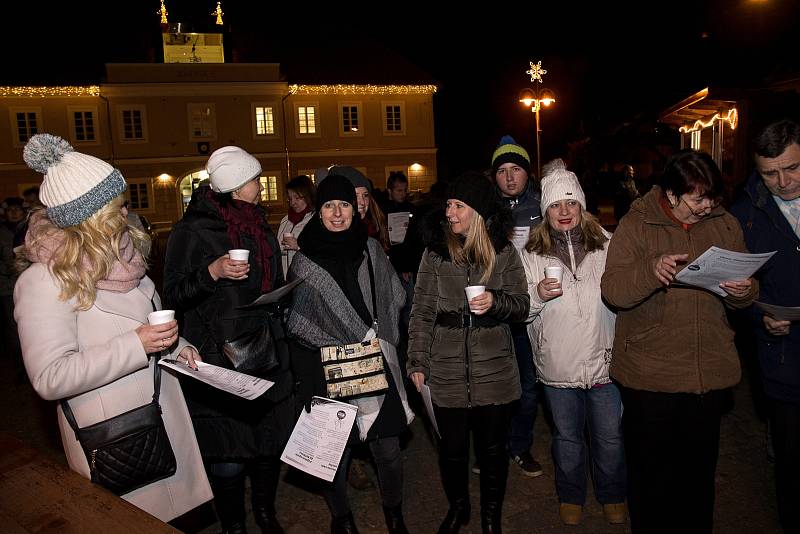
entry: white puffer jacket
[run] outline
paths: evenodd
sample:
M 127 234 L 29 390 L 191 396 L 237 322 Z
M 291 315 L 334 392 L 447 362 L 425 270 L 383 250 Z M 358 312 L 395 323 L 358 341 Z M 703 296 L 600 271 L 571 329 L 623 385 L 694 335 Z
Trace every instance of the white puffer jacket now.
M 609 373 L 615 328 L 615 314 L 602 302 L 600 284 L 605 267 L 608 241 L 603 249 L 588 253 L 577 268 L 570 269 L 555 257 L 538 255 L 524 250 L 520 251 L 526 274 L 531 303 L 528 330 L 532 345 L 538 380 L 549 386 L 565 388 L 590 388 L 596 384 L 610 383 Z M 544 277 L 544 269 L 549 266 L 562 266 L 564 270 L 562 285 L 563 294 L 546 302 L 542 301 L 537 292 L 537 285 Z M 570 243 L 570 257 L 574 257 Z

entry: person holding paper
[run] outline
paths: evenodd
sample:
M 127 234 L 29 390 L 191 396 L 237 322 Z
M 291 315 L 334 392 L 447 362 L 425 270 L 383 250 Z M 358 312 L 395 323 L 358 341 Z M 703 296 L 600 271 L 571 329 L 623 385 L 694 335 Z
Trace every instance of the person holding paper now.
M 660 183 L 631 205 L 630 211 L 622 219 L 610 243 L 601 286 L 603 298 L 618 311 L 610 374 L 620 389 L 624 406 L 623 425 L 628 473 L 628 503 L 633 533 L 653 533 L 681 531 L 690 526 L 692 531 L 712 533 L 713 523 L 715 474 L 719 445 L 720 418 L 732 400 L 730 388 L 740 380 L 740 365 L 725 309 L 741 309 L 753 303 L 758 285 L 750 279 L 725 282 L 720 285 L 727 297 L 694 287 L 672 284 L 680 265 L 693 260 L 712 246 L 740 252 L 747 252 L 739 224 L 719 203 L 723 186 L 721 172 L 708 154 L 684 149 L 671 157 L 663 170 Z
M 287 198 L 289 206 L 289 210 L 279 223 L 278 235 L 282 258 L 282 270 L 285 278 L 294 255 L 298 249 L 297 239 L 305 226 L 314 215 L 315 195 L 316 188 L 310 177 L 305 175 L 300 175 L 289 181 L 286 185 Z
M 527 243 L 531 230 L 541 223 L 540 195 L 531 176 L 531 164 L 528 152 L 508 135 L 502 137 L 498 146 L 492 156 L 491 173 L 496 186 L 495 191 L 502 204 L 511 209 L 514 224 L 510 240 L 517 250 L 522 250 Z M 521 397 L 513 406 L 507 449 L 510 458 L 520 469 L 524 476 L 533 478 L 543 475 L 542 465 L 531 455 L 534 438 L 534 428 L 541 386 L 537 384 L 537 378 L 531 350 L 531 344 L 525 324 L 520 323 L 511 326 L 520 377 Z M 564 161 L 556 160 L 562 165 Z
M 355 187 L 346 177 L 331 173 L 318 185 L 316 215 L 307 225 L 299 239 L 300 248 L 289 269 L 288 280 L 303 279 L 295 289 L 286 327 L 291 337 L 292 366 L 297 380 L 297 399 L 309 413 L 313 396 L 328 397 L 320 349 L 344 346 L 378 338 L 381 350 L 388 389 L 384 392 L 337 399 L 358 407 L 356 421 L 332 483 L 323 489 L 332 516 L 331 529 L 332 534 L 358 532 L 347 496 L 347 472 L 353 447 L 362 442 L 366 443 L 376 463 L 384 514 L 388 530 L 392 534 L 407 534 L 402 511 L 403 486 L 403 470 L 399 437 L 413 418 L 403 386 L 403 378 L 395 348 L 399 338 L 399 313 L 405 301 L 405 292 L 379 242 L 367 236 L 367 226 L 358 213 Z
M 748 248 L 752 253 L 778 251 L 756 275 L 760 286 L 759 302 L 786 307 L 800 307 L 800 152 L 800 123 L 783 119 L 769 125 L 757 136 L 754 144 L 756 171 L 749 179 L 743 194 L 730 210 L 741 224 Z M 770 428 L 775 455 L 775 474 L 779 516 L 785 532 L 800 532 L 800 513 L 797 508 L 800 497 L 800 326 L 797 321 L 791 322 L 772 317 L 755 306 L 749 312 L 755 323 L 756 340 L 765 395 L 769 398 Z
M 22 154 L 29 167 L 45 175 L 39 194 L 43 205 L 33 210 L 24 243 L 25 268 L 15 285 L 15 312 L 26 371 L 35 391 L 46 400 L 67 399 L 78 426 L 84 428 L 151 403 L 154 392 L 154 370 L 159 352 L 184 362 L 197 358 L 197 351 L 178 335 L 178 323 L 173 320 L 157 325 L 148 324 L 148 315 L 161 305 L 153 281 L 145 274 L 150 243 L 149 236 L 130 225 L 122 209 L 126 183 L 119 170 L 93 156 L 77 152 L 64 139 L 47 133 L 32 136 Z M 170 521 L 209 500 L 212 496 L 180 384 L 173 374 L 161 372 L 159 401 L 162 417 L 177 466 L 176 474 L 124 494 L 122 498 L 161 520 Z M 85 478 L 90 478 L 90 464 L 60 406 L 56 412 L 68 466 Z
M 472 432 L 480 473 L 481 525 L 484 533 L 500 534 L 502 510 L 507 480 L 509 461 L 506 449 L 512 405 L 520 396 L 520 384 L 516 358 L 509 324 L 522 322 L 527 318 L 530 305 L 524 270 L 518 253 L 508 239 L 512 216 L 492 194 L 492 184 L 483 173 L 469 172 L 458 177 L 448 188 L 446 210 L 433 212 L 426 218 L 427 248 L 420 265 L 409 329 L 408 374 L 419 392 L 426 382 L 429 386 L 441 439 L 439 446 L 439 467 L 450 510 L 439 527 L 439 533 L 456 533 L 469 521 L 471 509 L 468 480 L 470 437 Z M 477 291 L 478 295 L 468 299 L 467 292 Z
M 541 181 L 544 221 L 532 231 L 531 239 L 522 254 L 531 302 L 528 331 L 533 344 L 538 380 L 542 383 L 555 426 L 552 445 L 560 516 L 565 525 L 575 525 L 581 522 L 587 487 L 587 463 L 591 462 L 595 496 L 602 506 L 606 520 L 613 524 L 625 523 L 626 472 L 621 423 L 622 405 L 619 391 L 609 378 L 615 317 L 601 298 L 600 281 L 605 267 L 608 242 L 611 236 L 586 209 L 585 195 L 576 176 L 565 168 L 553 168 Z M 558 279 L 545 274 L 552 267 L 562 270 L 562 276 Z
M 178 312 L 183 335 L 196 346 L 207 363 L 229 368 L 233 365 L 224 354 L 221 344 L 249 332 L 263 332 L 269 320 L 263 308 L 239 310 L 260 296 L 284 285 L 277 240 L 266 223 L 264 210 L 259 204 L 262 187 L 259 180 L 262 170 L 258 160 L 240 147 L 226 146 L 213 152 L 206 163 L 211 186 L 201 186 L 194 193 L 184 216 L 173 228 L 167 244 L 164 279 L 165 300 Z M 250 477 L 252 508 L 256 523 L 265 531 L 282 532 L 274 509 L 281 465 L 279 457 L 290 434 L 294 420 L 292 392 L 293 384 L 286 350 L 285 357 L 279 361 L 272 360 L 273 369 L 256 375 L 276 383 L 265 394 L 254 400 L 247 400 L 195 380 L 184 379 L 183 384 L 202 454 L 210 476 L 217 514 L 224 532 L 241 532 L 245 527 L 245 477 Z M 247 259 L 233 259 L 234 248 L 238 254 L 247 254 Z

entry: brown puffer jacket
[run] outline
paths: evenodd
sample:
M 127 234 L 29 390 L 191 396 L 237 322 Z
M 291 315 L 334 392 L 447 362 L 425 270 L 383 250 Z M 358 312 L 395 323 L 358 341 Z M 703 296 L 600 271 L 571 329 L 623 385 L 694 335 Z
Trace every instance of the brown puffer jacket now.
M 727 320 L 725 307 L 742 308 L 752 303 L 758 292 L 756 281 L 747 296 L 740 298 L 729 296 L 722 298 L 708 291 L 697 288 L 674 286 L 664 288 L 656 277 L 653 266 L 655 259 L 664 254 L 689 254 L 689 263 L 712 246 L 739 252 L 747 252 L 739 222 L 721 207 L 715 208 L 707 218 L 691 226 L 688 231 L 669 217 L 659 203 L 662 190 L 655 186 L 648 194 L 635 201 L 615 232 L 609 246 L 605 271 L 601 281 L 602 294 L 607 302 L 618 309 L 611 376 L 627 387 L 649 391 L 701 393 L 733 386 L 740 380 L 740 366 L 734 342 L 734 333 Z
M 488 227 L 497 255 L 494 271 L 487 283 L 478 282 L 482 274 L 474 269 L 457 266 L 450 260 L 441 226 L 443 212 L 436 212 L 427 220 L 435 230 L 428 240 L 428 245 L 419 268 L 409 330 L 408 373 L 423 372 L 434 402 L 440 407 L 456 408 L 509 403 L 520 397 L 520 382 L 509 324 L 526 320 L 529 309 L 529 298 L 524 270 L 518 254 L 505 237 L 503 221 L 497 220 Z M 470 314 L 464 290 L 467 285 L 483 284 L 493 295 L 493 307 L 483 316 L 495 319 L 500 322 L 494 325 L 463 328 L 437 324 L 437 314 Z

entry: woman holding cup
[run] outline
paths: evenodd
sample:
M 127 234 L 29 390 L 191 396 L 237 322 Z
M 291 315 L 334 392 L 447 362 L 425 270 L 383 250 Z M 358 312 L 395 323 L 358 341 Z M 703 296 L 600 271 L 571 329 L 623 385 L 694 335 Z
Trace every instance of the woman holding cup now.
M 491 183 L 480 173 L 466 173 L 449 185 L 445 214 L 435 210 L 427 219 L 426 249 L 419 270 L 409 328 L 408 373 L 418 391 L 428 383 L 441 436 L 439 455 L 440 473 L 450 508 L 439 529 L 439 533 L 455 533 L 469 521 L 471 507 L 468 488 L 470 433 L 471 429 L 480 466 L 481 522 L 483 532 L 500 533 L 502 508 L 508 471 L 506 445 L 511 403 L 520 397 L 520 383 L 509 323 L 525 321 L 530 304 L 523 268 L 517 252 L 507 239 L 511 224 L 510 213 L 497 202 Z
M 555 427 L 552 445 L 560 516 L 565 525 L 580 524 L 587 491 L 586 463 L 590 461 L 595 496 L 603 507 L 605 518 L 611 523 L 625 523 L 626 471 L 621 427 L 622 405 L 619 391 L 609 378 L 615 317 L 602 301 L 600 287 L 610 236 L 585 209 L 586 199 L 577 177 L 561 164 L 543 177 L 541 184 L 543 223 L 532 230 L 530 240 L 522 254 L 531 301 L 529 332 L 538 378 L 543 384 Z
M 196 190 L 184 216 L 172 230 L 167 247 L 164 280 L 165 300 L 178 312 L 183 335 L 197 346 L 205 362 L 230 368 L 231 363 L 224 355 L 220 345 L 249 332 L 263 331 L 269 319 L 264 309 L 238 309 L 265 293 L 282 286 L 284 278 L 280 264 L 278 242 L 265 222 L 265 213 L 259 203 L 262 187 L 259 179 L 262 170 L 258 160 L 239 147 L 225 146 L 212 153 L 206 166 L 210 179 L 210 187 L 202 186 Z M 245 476 L 251 477 L 252 507 L 256 522 L 264 532 L 283 532 L 276 518 L 275 501 L 281 465 L 279 456 L 290 433 L 294 419 L 291 391 L 293 387 L 287 356 L 274 367 L 251 373 L 275 382 L 268 392 L 255 400 L 245 400 L 194 380 L 184 380 L 184 389 L 203 458 L 206 464 L 214 495 L 216 510 L 224 532 L 243 532 L 245 527 Z
M 39 196 L 44 207 L 32 211 L 22 253 L 25 267 L 15 286 L 15 313 L 26 371 L 36 392 L 46 400 L 67 400 L 77 426 L 82 429 L 151 403 L 154 392 L 154 368 L 159 354 L 188 363 L 198 359 L 196 350 L 179 336 L 176 320 L 148 321 L 148 314 L 161 307 L 153 282 L 146 275 L 146 257 L 150 248 L 149 236 L 130 225 L 123 211 L 125 181 L 119 171 L 100 159 L 75 151 L 65 140 L 47 133 L 33 136 L 22 153 L 29 167 L 44 174 Z M 212 498 L 179 380 L 167 372 L 161 372 L 159 394 L 160 411 L 177 465 L 176 474 L 123 494 L 122 498 L 163 521 L 170 521 Z M 61 407 L 57 408 L 58 422 L 69 468 L 90 479 L 90 464 Z
M 283 217 L 279 224 L 278 235 L 281 252 L 282 269 L 285 277 L 294 256 L 299 248 L 298 241 L 299 236 L 309 221 L 314 215 L 316 188 L 310 177 L 306 175 L 300 175 L 290 180 L 286 185 L 286 189 L 289 208 L 287 215 Z

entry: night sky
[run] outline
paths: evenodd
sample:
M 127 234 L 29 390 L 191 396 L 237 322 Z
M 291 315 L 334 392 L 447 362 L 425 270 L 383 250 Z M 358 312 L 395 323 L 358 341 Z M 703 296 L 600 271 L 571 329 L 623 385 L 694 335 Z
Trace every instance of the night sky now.
M 403 70 L 434 80 L 441 87 L 434 99 L 440 174 L 488 166 L 490 155 L 501 135 L 510 133 L 533 154 L 535 147 L 534 116 L 517 101 L 519 91 L 530 85 L 528 61 L 541 61 L 546 71 L 543 85 L 556 92 L 557 103 L 542 112 L 543 161 L 565 154 L 567 143 L 586 136 L 600 136 L 635 118 L 650 117 L 709 84 L 743 87 L 761 86 L 766 78 L 800 70 L 798 39 L 800 35 L 800 2 L 724 0 L 693 1 L 594 2 L 588 8 L 577 2 L 527 2 L 528 10 L 511 3 L 486 2 L 483 9 L 464 9 L 466 2 L 442 11 L 437 2 L 336 3 L 336 11 L 301 2 L 282 3 L 229 0 L 222 3 L 228 35 L 225 46 L 239 46 L 242 60 L 280 62 L 286 71 L 307 77 L 289 82 L 313 81 L 315 70 L 327 67 L 326 77 L 335 76 L 329 65 L 341 65 L 341 81 L 392 80 L 404 73 L 394 71 L 392 58 L 400 57 L 416 67 Z M 0 71 L 0 84 L 71 84 L 100 82 L 105 62 L 144 62 L 158 59 L 158 0 L 137 0 L 133 2 L 73 2 L 53 5 L 49 2 L 17 2 L 4 9 L 5 31 L 0 35 L 7 55 Z M 205 0 L 166 0 L 170 21 L 190 23 L 200 32 L 214 20 L 210 15 L 217 2 Z

